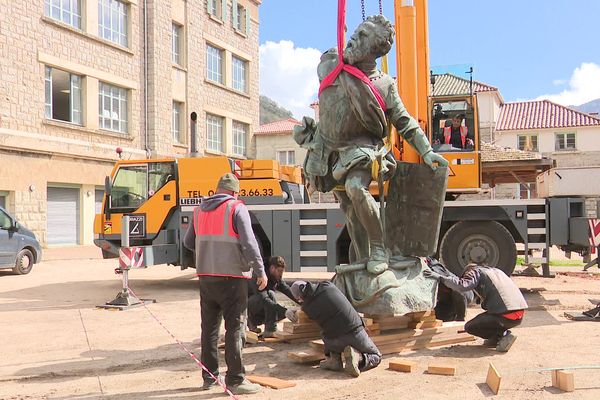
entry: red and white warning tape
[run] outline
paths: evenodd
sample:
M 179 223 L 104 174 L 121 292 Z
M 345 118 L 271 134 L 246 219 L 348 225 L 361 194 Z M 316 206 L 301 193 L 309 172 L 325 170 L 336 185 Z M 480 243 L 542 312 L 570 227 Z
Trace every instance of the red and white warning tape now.
M 144 307 L 153 318 L 180 346 L 200 368 L 205 371 L 209 374 L 211 378 L 215 380 L 232 399 L 239 400 L 226 386 L 224 382 L 216 377 L 212 372 L 208 370 L 202 362 L 178 339 L 172 334 L 169 330 L 152 312 L 146 305 L 144 301 L 138 296 L 135 293 L 131 288 L 128 288 L 129 291 L 135 298 L 139 300 Z

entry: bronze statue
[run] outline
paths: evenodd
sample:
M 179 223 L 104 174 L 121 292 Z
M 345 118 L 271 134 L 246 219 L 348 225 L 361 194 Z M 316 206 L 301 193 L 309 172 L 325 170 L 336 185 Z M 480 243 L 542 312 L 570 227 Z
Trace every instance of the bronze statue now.
M 393 176 L 396 168 L 396 162 L 384 145 L 384 139 L 388 134 L 388 124 L 393 124 L 405 141 L 415 149 L 431 169 L 436 169 L 436 165 L 447 167 L 447 161 L 433 151 L 428 140 L 416 120 L 409 115 L 399 96 L 395 80 L 377 69 L 376 60 L 389 52 L 393 43 L 394 30 L 390 22 L 382 15 L 369 17 L 357 27 L 343 52 L 343 62 L 357 68 L 369 79 L 371 86 L 344 70 L 326 87 L 322 86 L 319 98 L 319 124 L 309 117 L 303 117 L 303 125 L 296 128 L 294 134 L 296 141 L 308 150 L 304 167 L 309 191 L 334 192 L 346 217 L 348 232 L 352 242 L 351 270 L 366 269 L 367 274 L 354 280 L 358 286 L 370 285 L 370 294 L 378 296 L 388 288 L 398 286 L 393 275 L 383 274 L 388 268 L 390 260 L 389 246 L 385 243 L 380 208 L 368 190 L 370 183 L 380 175 L 386 180 Z M 319 80 L 323 82 L 339 64 L 338 49 L 333 48 L 323 54 L 318 69 Z M 336 272 L 347 272 L 346 266 L 340 266 Z M 377 277 L 378 283 L 364 283 Z

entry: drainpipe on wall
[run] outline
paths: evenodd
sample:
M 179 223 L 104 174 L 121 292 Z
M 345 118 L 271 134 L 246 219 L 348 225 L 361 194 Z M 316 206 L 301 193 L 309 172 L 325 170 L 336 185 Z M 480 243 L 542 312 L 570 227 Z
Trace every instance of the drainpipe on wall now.
M 143 7 L 143 23 L 144 45 L 143 59 L 144 67 L 144 98 L 143 102 L 144 114 L 144 148 L 146 153 L 146 157 L 149 158 L 151 157 L 152 153 L 148 143 L 149 142 L 148 123 L 148 57 L 147 20 L 147 0 L 144 0 Z
M 192 112 L 190 116 L 190 147 L 191 157 L 198 157 L 197 140 L 196 134 L 197 114 L 196 112 Z

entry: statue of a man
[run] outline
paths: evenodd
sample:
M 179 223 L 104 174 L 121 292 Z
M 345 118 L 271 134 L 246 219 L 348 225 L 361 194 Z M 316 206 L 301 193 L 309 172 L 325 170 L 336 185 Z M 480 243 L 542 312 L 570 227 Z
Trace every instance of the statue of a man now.
M 343 54 L 344 62 L 359 69 L 372 82 L 371 86 L 345 71 L 341 72 L 330 85 L 322 89 L 319 99 L 319 122 L 318 127 L 311 118 L 304 117 L 303 126 L 295 130 L 295 139 L 304 147 L 309 149 L 305 165 L 305 172 L 309 185 L 318 191 L 325 192 L 333 190 L 346 216 L 348 232 L 353 244 L 356 260 L 365 261 L 367 270 L 373 274 L 379 274 L 388 268 L 389 256 L 386 250 L 379 207 L 367 188 L 378 175 L 372 166 L 382 151 L 383 139 L 388 135 L 388 123 L 393 124 L 399 133 L 419 154 L 427 165 L 434 169 L 436 163 L 442 166 L 449 165 L 444 158 L 433 152 L 429 142 L 416 120 L 409 115 L 399 96 L 395 80 L 377 69 L 376 59 L 388 53 L 393 43 L 394 30 L 390 22 L 382 15 L 369 17 L 359 25 L 348 42 Z M 323 53 L 318 69 L 319 80 L 323 81 L 338 64 L 338 52 L 335 48 Z M 390 154 L 386 154 L 383 160 L 392 175 L 395 163 Z M 375 90 L 384 101 L 377 101 Z

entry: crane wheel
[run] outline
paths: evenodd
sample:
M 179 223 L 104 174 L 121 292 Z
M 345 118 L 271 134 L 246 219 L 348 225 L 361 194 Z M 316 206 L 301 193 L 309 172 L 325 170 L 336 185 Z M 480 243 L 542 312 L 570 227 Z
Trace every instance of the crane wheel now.
M 440 246 L 440 258 L 443 265 L 459 277 L 468 263 L 475 263 L 495 267 L 501 269 L 510 277 L 515 267 L 517 255 L 515 242 L 510 232 L 501 224 L 495 221 L 463 221 L 455 224 L 444 234 Z

